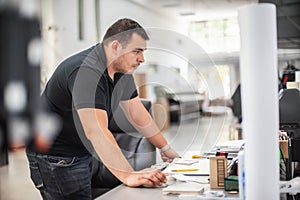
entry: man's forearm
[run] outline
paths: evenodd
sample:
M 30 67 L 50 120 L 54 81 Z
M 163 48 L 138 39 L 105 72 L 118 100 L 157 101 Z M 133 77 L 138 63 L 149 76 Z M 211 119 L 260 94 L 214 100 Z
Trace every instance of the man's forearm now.
M 141 102 L 139 98 L 138 97 L 136 98 L 126 102 L 121 103 L 121 107 L 123 110 L 127 118 L 130 122 L 137 130 L 137 131 L 148 139 L 152 144 L 158 148 L 161 148 L 168 144 L 166 140 L 163 136 L 160 130 L 149 113 Z
M 168 144 L 166 140 L 160 132 L 158 133 L 153 136 L 148 138 L 149 141 L 155 146 L 160 149 L 167 145 Z
M 138 119 L 132 123 L 139 132 L 149 140 L 152 144 L 158 148 L 161 148 L 168 144 L 166 140 L 162 134 L 154 121 L 151 116 L 147 112 L 140 116 L 140 118 L 136 118 Z
M 118 178 L 121 182 L 126 183 L 126 179 L 130 174 L 130 173 L 134 171 L 133 169 L 124 156 L 114 138 L 110 133 L 103 134 L 99 133 L 89 134 L 89 139 L 91 142 L 97 154 L 106 167 Z

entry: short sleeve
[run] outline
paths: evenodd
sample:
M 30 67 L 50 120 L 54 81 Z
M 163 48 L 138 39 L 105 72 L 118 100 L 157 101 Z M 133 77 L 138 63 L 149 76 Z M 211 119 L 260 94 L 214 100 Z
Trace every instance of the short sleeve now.
M 138 96 L 138 94 L 134 80 L 132 74 L 128 74 L 116 73 L 114 77 L 115 81 L 115 88 L 114 90 L 119 94 L 116 96 L 119 96 L 120 100 L 129 100 Z
M 70 92 L 72 93 L 73 104 L 75 108 L 75 109 L 86 108 L 93 108 L 106 109 L 106 103 L 107 97 L 106 99 L 107 94 L 105 88 L 105 83 L 103 83 L 103 75 L 100 71 L 96 71 L 95 69 L 87 67 L 80 67 L 77 71 L 77 72 L 72 74 L 69 79 L 70 83 L 71 84 L 68 84 L 74 86 L 70 88 Z

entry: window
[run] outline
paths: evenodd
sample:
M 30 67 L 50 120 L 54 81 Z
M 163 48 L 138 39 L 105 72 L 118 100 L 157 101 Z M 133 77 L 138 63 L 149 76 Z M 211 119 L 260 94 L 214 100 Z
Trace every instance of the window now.
M 228 52 L 234 52 L 239 51 L 240 47 L 239 29 L 238 24 L 237 18 L 231 18 L 229 19 L 214 20 L 206 21 L 197 21 L 191 22 L 190 29 L 189 33 L 191 38 L 201 46 L 207 53 Z

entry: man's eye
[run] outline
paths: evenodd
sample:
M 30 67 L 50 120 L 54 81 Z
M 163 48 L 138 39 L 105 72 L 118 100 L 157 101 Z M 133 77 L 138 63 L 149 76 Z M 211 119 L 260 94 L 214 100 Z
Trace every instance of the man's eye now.
M 142 51 L 142 50 L 137 49 L 132 51 L 137 55 L 143 52 Z

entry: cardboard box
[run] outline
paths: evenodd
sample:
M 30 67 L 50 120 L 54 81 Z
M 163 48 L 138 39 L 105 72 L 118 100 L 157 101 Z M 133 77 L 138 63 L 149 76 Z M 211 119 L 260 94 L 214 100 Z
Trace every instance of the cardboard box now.
M 288 140 L 279 140 L 280 147 L 281 153 L 282 151 L 283 158 L 286 158 L 284 159 L 288 158 Z
M 134 73 L 134 79 L 138 92 L 140 98 L 145 98 L 146 100 L 147 96 L 146 79 L 146 74 L 144 73 Z
M 164 98 L 161 98 L 157 100 L 157 101 L 153 103 L 152 107 L 154 116 L 154 120 L 161 131 L 167 130 L 170 127 L 169 106 L 168 100 Z

